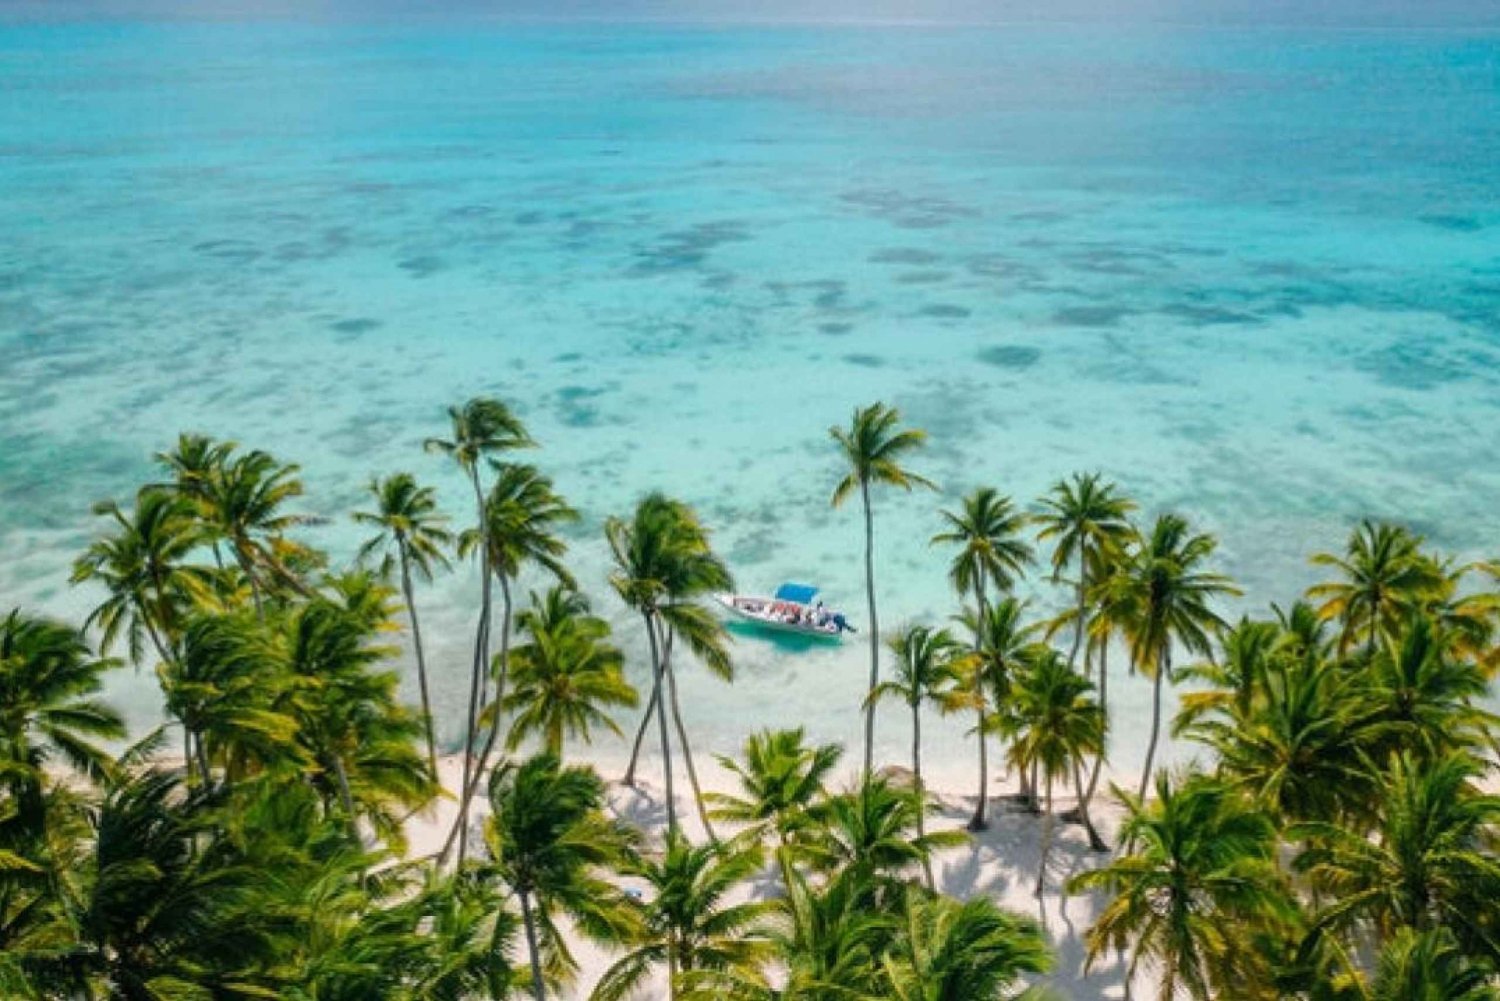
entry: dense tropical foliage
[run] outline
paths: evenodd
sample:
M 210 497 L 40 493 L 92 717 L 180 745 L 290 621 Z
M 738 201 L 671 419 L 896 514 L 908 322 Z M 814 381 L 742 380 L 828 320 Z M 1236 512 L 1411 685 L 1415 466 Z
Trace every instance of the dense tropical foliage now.
M 1135 502 L 1097 473 L 1060 481 L 1031 509 L 984 485 L 933 517 L 957 599 L 951 619 L 878 632 L 872 487 L 932 485 L 903 465 L 925 438 L 880 403 L 832 431 L 843 463 L 833 502 L 859 495 L 864 518 L 871 677 L 848 701 L 866 732 L 860 768 L 842 774 L 843 748 L 789 727 L 749 734 L 739 756 L 719 758 L 729 791 L 702 792 L 676 670 L 694 662 L 732 683 L 731 637 L 702 600 L 732 583 L 708 528 L 685 502 L 655 493 L 602 526 L 612 566 L 605 589 L 570 572 L 566 531 L 581 519 L 541 469 L 505 457 L 537 443 L 509 406 L 483 397 L 450 409 L 448 435 L 427 441 L 463 475 L 467 516 L 444 514 L 437 491 L 402 471 L 374 479 L 355 521 L 370 531 L 350 568 L 309 544 L 300 470 L 263 451 L 188 433 L 157 458 L 163 474 L 127 501 L 98 503 L 99 532 L 74 565 L 94 609 L 76 626 L 8 608 L 0 619 L 0 996 L 24 999 L 459 999 L 557 996 L 937 1001 L 1018 997 L 1053 965 L 1043 928 L 981 892 L 949 897 L 948 864 L 1002 814 L 1036 846 L 1035 894 L 1090 894 L 1096 918 L 1081 930 L 1089 964 L 1124 959 L 1105 975 L 1162 998 L 1497 1001 L 1500 988 L 1500 803 L 1493 774 L 1500 722 L 1485 706 L 1500 659 L 1500 566 L 1455 564 L 1400 524 L 1361 522 L 1341 551 L 1312 558 L 1323 579 L 1289 604 L 1231 620 L 1225 602 L 1239 593 L 1215 565 L 1216 539 L 1170 511 L 1137 525 Z M 430 689 L 437 667 L 421 633 L 422 585 L 466 557 L 479 566 L 462 718 L 438 719 Z M 1149 747 L 1138 787 L 1109 790 L 1120 823 L 1098 823 L 1109 754 L 1111 650 L 1152 704 Z M 606 734 L 624 738 L 616 713 L 642 705 L 624 786 L 633 786 L 648 734 L 659 758 L 661 820 L 621 813 L 604 778 L 572 755 Z M 939 803 L 923 765 L 923 730 L 937 713 L 961 722 L 977 748 L 978 796 Z M 162 727 L 134 735 L 101 695 L 110 672 L 129 664 L 155 673 L 166 715 Z M 911 768 L 875 767 L 873 731 L 880 703 L 897 702 Z M 447 847 L 420 855 L 407 840 L 412 824 L 443 818 Z M 1161 738 L 1192 744 L 1193 768 L 1153 769 Z M 1071 874 L 1052 870 L 1060 823 L 1081 826 Z M 687 769 L 702 837 L 677 815 L 676 764 Z M 635 664 L 609 615 L 640 631 L 648 662 Z M 997 802 L 989 772 L 993 749 L 1017 795 Z M 579 977 L 581 948 L 607 953 L 596 983 Z M 419 704 L 402 703 L 399 669 L 409 650 Z M 1027 580 L 1037 546 L 1050 572 Z

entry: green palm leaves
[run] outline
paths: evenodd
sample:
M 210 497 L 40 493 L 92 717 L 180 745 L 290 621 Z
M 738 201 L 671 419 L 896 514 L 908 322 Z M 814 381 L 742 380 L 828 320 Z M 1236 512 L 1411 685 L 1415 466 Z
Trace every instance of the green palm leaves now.
M 1001 593 L 1008 592 L 1033 558 L 1031 546 L 1019 537 L 1029 519 L 1014 509 L 1011 500 L 989 487 L 982 487 L 965 496 L 958 512 L 940 512 L 948 527 L 932 538 L 932 543 L 958 546 L 958 551 L 950 565 L 949 578 L 960 596 L 974 594 L 978 619 L 987 618 L 989 610 L 988 586 L 992 585 Z M 975 731 L 979 755 L 978 797 L 975 813 L 969 824 L 971 830 L 983 830 L 987 825 L 988 781 L 987 732 L 989 728 L 989 707 L 983 670 L 971 670 L 966 701 L 978 715 Z
M 706 830 L 712 831 L 692 764 L 691 752 L 677 699 L 671 652 L 678 637 L 710 670 L 728 681 L 732 676 L 725 631 L 717 618 L 698 602 L 704 595 L 732 588 L 730 573 L 711 547 L 707 531 L 689 506 L 656 493 L 641 499 L 630 519 L 612 518 L 605 522 L 605 534 L 614 565 L 609 581 L 620 598 L 641 617 L 646 630 L 653 668 L 652 693 L 624 780 L 632 785 L 640 742 L 653 715 L 658 720 L 668 826 L 675 829 L 677 822 L 666 700 L 671 698 L 674 718 L 694 788 L 695 801 Z
M 1420 551 L 1421 538 L 1396 525 L 1364 521 L 1351 535 L 1343 557 L 1323 552 L 1312 557 L 1313 564 L 1336 569 L 1344 579 L 1314 586 L 1308 596 L 1323 601 L 1318 612 L 1325 619 L 1337 619 L 1341 625 L 1340 644 L 1342 650 L 1363 639 L 1372 653 L 1382 634 L 1389 634 L 1395 624 L 1439 588 L 1443 579 L 1439 567 Z
M 355 512 L 355 522 L 380 529 L 360 548 L 361 559 L 381 555 L 384 570 L 388 575 L 393 552 L 400 574 L 402 591 L 411 623 L 429 765 L 433 777 L 437 775 L 436 747 L 427 669 L 412 581 L 413 572 L 430 581 L 434 566 L 448 566 L 445 550 L 453 539 L 444 526 L 446 518 L 438 513 L 434 489 L 420 486 L 410 474 L 400 473 L 370 482 L 369 491 L 375 501 L 375 510 Z
M 603 816 L 603 782 L 590 768 L 562 766 L 556 757 L 544 753 L 520 764 L 506 763 L 496 769 L 490 780 L 489 793 L 493 812 L 485 830 L 493 858 L 481 870 L 504 883 L 519 899 L 531 969 L 531 985 L 536 1001 L 544 1001 L 546 992 L 542 958 L 543 943 L 558 951 L 561 973 L 568 974 L 575 966 L 553 917 L 566 913 L 582 933 L 606 941 L 617 941 L 632 933 L 634 916 L 621 893 L 608 881 L 606 870 L 628 860 L 634 842 L 630 831 Z
M 1072 777 L 1085 824 L 1091 831 L 1082 781 L 1082 764 L 1088 757 L 1102 753 L 1104 732 L 1102 711 L 1091 695 L 1094 685 L 1085 677 L 1073 671 L 1056 651 L 1048 649 L 1031 656 L 1018 677 L 1013 696 L 1013 707 L 1005 725 L 1014 735 L 1009 754 L 1015 768 L 1038 776 L 1045 789 L 1044 805 L 1046 824 L 1035 892 L 1039 898 L 1043 892 L 1052 828 L 1052 792 L 1054 780 Z
M 1275 866 L 1276 830 L 1267 816 L 1249 809 L 1224 785 L 1199 776 L 1177 784 L 1164 774 L 1157 777 L 1155 799 L 1149 804 L 1120 792 L 1129 812 L 1121 831 L 1121 855 L 1105 866 L 1073 877 L 1069 890 L 1104 889 L 1112 895 L 1086 936 L 1090 961 L 1109 949 L 1132 950 L 1127 980 L 1144 964 L 1155 969 L 1163 1001 L 1173 998 L 1179 987 L 1194 998 L 1206 999 L 1221 991 L 1238 992 L 1265 975 L 1254 967 L 1256 956 L 1240 947 L 1249 931 L 1277 921 L 1290 910 Z
M 902 466 L 902 461 L 925 443 L 925 432 L 918 429 L 901 428 L 899 411 L 882 403 L 855 409 L 848 428 L 832 427 L 829 431 L 849 469 L 836 485 L 830 503 L 836 508 L 857 491 L 861 499 L 865 528 L 865 549 L 864 558 L 869 619 L 870 673 L 868 692 L 872 694 L 879 683 L 880 637 L 874 577 L 874 531 L 870 489 L 872 485 L 889 485 L 908 491 L 918 486 L 934 487 L 932 482 Z M 863 770 L 868 774 L 873 768 L 875 700 L 867 698 L 864 704 L 865 728 Z
M 766 902 L 729 902 L 737 887 L 757 874 L 763 860 L 760 849 L 733 843 L 692 845 L 678 833 L 670 833 L 659 859 L 642 859 L 625 870 L 645 882 L 650 897 L 641 907 L 640 931 L 632 940 L 632 948 L 603 974 L 591 997 L 593 1001 L 620 1001 L 633 995 L 655 968 L 664 967 L 670 999 L 679 998 L 684 982 L 712 976 L 734 976 L 753 980 L 760 965 L 771 958 L 770 944 L 761 932 L 773 906 Z
M 512 691 L 506 696 L 504 708 L 514 715 L 506 746 L 513 752 L 526 737 L 539 736 L 546 751 L 561 756 L 565 735 L 588 743 L 594 728 L 601 727 L 619 735 L 619 728 L 605 711 L 614 707 L 634 707 L 639 700 L 635 689 L 624 679 L 622 651 L 609 642 L 610 629 L 606 621 L 590 613 L 586 598 L 559 585 L 540 595 L 533 593 L 531 607 L 519 614 L 518 627 L 525 640 L 512 651 Z
M 1128 642 L 1133 665 L 1153 680 L 1153 709 L 1152 726 L 1138 796 L 1145 798 L 1160 731 L 1163 683 L 1171 677 L 1174 645 L 1204 656 L 1211 652 L 1213 639 L 1227 625 L 1211 605 L 1215 598 L 1239 593 L 1225 576 L 1203 568 L 1218 544 L 1210 535 L 1193 533 L 1185 519 L 1169 514 L 1158 517 L 1151 532 L 1132 547 L 1117 571 L 1101 585 L 1105 592 L 1106 615 L 1116 624 Z

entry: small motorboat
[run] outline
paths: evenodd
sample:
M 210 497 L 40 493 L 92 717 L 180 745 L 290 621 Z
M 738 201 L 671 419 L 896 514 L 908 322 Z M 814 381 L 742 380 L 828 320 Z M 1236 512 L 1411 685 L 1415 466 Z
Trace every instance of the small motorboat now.
M 841 612 L 826 608 L 821 601 L 815 601 L 819 589 L 806 585 L 787 583 L 781 585 L 771 597 L 728 594 L 719 594 L 714 597 L 726 609 L 739 618 L 770 630 L 824 639 L 839 640 L 844 632 L 856 631 Z

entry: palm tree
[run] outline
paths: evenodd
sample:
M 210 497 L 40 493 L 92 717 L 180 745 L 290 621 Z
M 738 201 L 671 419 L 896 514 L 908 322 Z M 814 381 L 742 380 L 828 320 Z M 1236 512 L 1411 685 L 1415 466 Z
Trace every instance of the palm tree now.
M 1379 955 L 1370 1001 L 1500 1001 L 1500 988 L 1492 983 L 1492 976 L 1484 967 L 1469 960 L 1447 929 L 1438 928 L 1423 932 L 1403 928 L 1390 939 Z
M 1343 557 L 1324 552 L 1312 556 L 1312 564 L 1335 568 L 1344 579 L 1316 585 L 1308 591 L 1309 597 L 1323 600 L 1318 612 L 1324 619 L 1337 619 L 1342 625 L 1340 652 L 1344 652 L 1363 635 L 1368 653 L 1373 654 L 1382 633 L 1393 629 L 1413 609 L 1442 588 L 1443 575 L 1439 566 L 1421 551 L 1422 538 L 1414 535 L 1401 526 L 1364 520 L 1350 536 Z
M 708 667 L 725 680 L 733 678 L 722 623 L 696 600 L 707 593 L 732 589 L 732 581 L 722 561 L 713 553 L 707 532 L 689 506 L 654 492 L 641 500 L 629 520 L 613 517 L 606 521 L 605 534 L 615 566 L 609 581 L 623 601 L 640 615 L 646 629 L 653 667 L 653 691 L 634 746 L 637 751 L 652 713 L 656 713 L 663 759 L 664 793 L 669 828 L 677 827 L 669 732 L 666 711 L 670 642 L 679 635 Z M 695 780 L 695 800 L 706 828 L 712 830 Z M 635 750 L 623 781 L 634 784 Z M 686 735 L 678 713 L 679 735 L 687 751 Z
M 1035 922 L 1006 912 L 988 898 L 976 897 L 964 902 L 908 887 L 905 894 L 901 926 L 881 970 L 884 990 L 879 995 L 897 1001 L 993 1001 L 1030 996 L 1014 990 L 1021 975 L 1047 972 L 1053 960 L 1042 932 Z
M 1042 896 L 1053 827 L 1052 794 L 1054 779 L 1073 777 L 1083 821 L 1095 851 L 1105 848 L 1089 819 L 1083 793 L 1082 762 L 1103 749 L 1103 715 L 1091 695 L 1094 686 L 1088 678 L 1072 670 L 1055 650 L 1047 649 L 1030 658 L 1025 669 L 1019 675 L 1014 695 L 1014 713 L 1010 724 L 1017 736 L 1010 751 L 1013 764 L 1021 771 L 1035 770 L 1044 786 L 1044 828 L 1035 895 Z
M 1386 937 L 1403 927 L 1423 933 L 1444 925 L 1453 931 L 1467 952 L 1500 963 L 1500 949 L 1492 934 L 1492 902 L 1500 897 L 1500 872 L 1494 863 L 1494 832 L 1500 821 L 1500 797 L 1475 792 L 1472 782 L 1485 768 L 1467 755 L 1454 752 L 1425 764 L 1415 755 L 1403 753 L 1379 776 L 1376 798 L 1382 810 L 1373 836 L 1330 823 L 1306 823 L 1290 828 L 1287 836 L 1305 839 L 1312 845 L 1297 858 L 1296 867 L 1336 895 L 1318 918 L 1321 925 L 1339 927 L 1365 921 Z
M 493 666 L 497 684 L 489 728 L 475 766 L 462 793 L 457 828 L 462 859 L 468 823 L 469 808 L 499 738 L 509 674 L 513 608 L 512 585 L 526 565 L 535 563 L 571 589 L 576 583 L 561 561 L 567 547 L 558 533 L 562 526 L 576 522 L 580 516 L 554 491 L 552 481 L 533 467 L 524 464 L 492 463 L 496 478 L 486 499 L 484 527 L 460 534 L 459 554 L 467 556 L 481 545 L 488 545 L 488 555 L 481 561 L 501 584 L 502 597 L 500 648 Z M 481 679 L 478 702 L 482 716 L 486 708 L 487 687 Z
M 1258 699 L 1240 710 L 1238 673 L 1231 681 L 1237 687 L 1223 690 L 1224 702 L 1204 708 L 1190 707 L 1179 721 L 1179 731 L 1215 750 L 1220 777 L 1232 786 L 1247 792 L 1258 808 L 1283 821 L 1334 820 L 1353 816 L 1367 809 L 1372 793 L 1364 750 L 1373 721 L 1357 679 L 1335 662 L 1312 659 L 1273 659 L 1255 668 Z M 1237 656 L 1244 655 L 1244 627 L 1236 631 L 1242 638 Z M 1242 661 L 1235 671 L 1248 669 Z
M 389 572 L 393 551 L 400 574 L 402 591 L 411 625 L 429 764 L 433 776 L 437 775 L 436 746 L 424 650 L 412 581 L 413 570 L 425 581 L 431 581 L 434 566 L 447 567 L 449 562 L 443 550 L 452 543 L 452 535 L 445 528 L 446 517 L 437 512 L 435 490 L 419 485 L 409 473 L 397 473 L 386 478 L 372 480 L 367 491 L 375 500 L 375 510 L 356 512 L 353 516 L 357 523 L 379 528 L 378 533 L 365 542 L 359 551 L 361 560 L 381 554 L 383 562 L 382 571 Z
M 157 669 L 167 710 L 181 723 L 185 736 L 185 766 L 191 775 L 196 766 L 198 783 L 206 788 L 213 784 L 212 760 L 221 760 L 228 781 L 271 768 L 304 768 L 309 762 L 297 742 L 298 722 L 284 704 L 288 681 L 275 639 L 251 613 L 196 616 L 187 622 L 180 645 L 180 656 Z
M 85 620 L 84 629 L 97 626 L 101 629 L 101 647 L 105 652 L 123 635 L 131 660 L 140 665 L 147 639 L 161 662 L 172 660 L 172 648 L 178 638 L 183 607 L 208 590 L 212 579 L 208 571 L 186 562 L 204 539 L 192 502 L 183 496 L 149 486 L 138 492 L 134 509 L 127 514 L 111 500 L 95 504 L 93 513 L 112 519 L 115 534 L 95 540 L 74 564 L 73 583 L 97 580 L 108 590 L 108 596 Z
M 947 530 L 934 536 L 931 542 L 959 545 L 959 549 L 950 566 L 950 579 L 960 595 L 974 594 L 978 620 L 987 618 L 989 605 L 987 586 L 993 584 L 998 592 L 1008 592 L 1033 558 L 1032 548 L 1018 537 L 1028 519 L 1013 508 L 1011 500 L 989 487 L 980 487 L 964 498 L 960 512 L 940 512 L 948 525 Z M 975 814 L 969 823 L 969 830 L 977 831 L 986 829 L 988 766 L 986 734 L 987 708 L 984 670 L 971 671 L 969 690 L 970 701 L 978 716 L 976 730 L 979 758 L 979 789 Z
M 768 956 L 768 942 L 757 932 L 773 905 L 769 902 L 726 903 L 726 898 L 759 870 L 763 858 L 760 849 L 733 843 L 692 845 L 678 832 L 669 832 L 664 853 L 657 859 L 642 859 L 625 870 L 647 882 L 650 899 L 642 905 L 641 933 L 634 942 L 634 948 L 605 971 L 591 994 L 591 1001 L 619 1001 L 632 995 L 655 967 L 666 966 L 668 997 L 677 1001 L 682 979 L 691 979 L 695 972 L 750 975 Z
M 1164 772 L 1157 776 L 1155 800 L 1151 804 L 1116 789 L 1128 812 L 1121 831 L 1121 854 L 1107 865 L 1075 875 L 1068 883 L 1069 893 L 1100 888 L 1111 895 L 1086 935 L 1087 967 L 1106 950 L 1132 951 L 1125 975 L 1126 992 L 1143 962 L 1159 970 L 1160 1001 L 1172 1001 L 1180 985 L 1190 997 L 1206 1001 L 1221 989 L 1232 995 L 1260 978 L 1254 951 L 1242 948 L 1244 930 L 1276 923 L 1288 910 L 1275 865 L 1276 832 L 1268 816 L 1245 807 L 1225 785 L 1198 775 L 1175 784 Z
M 282 464 L 265 451 L 255 450 L 233 457 L 226 453 L 223 464 L 203 483 L 195 482 L 192 488 L 206 491 L 201 505 L 208 529 L 216 538 L 226 541 L 250 588 L 257 613 L 264 614 L 263 605 L 267 590 L 279 586 L 306 597 L 310 592 L 289 564 L 306 558 L 311 552 L 284 537 L 287 530 L 307 521 L 303 516 L 284 513 L 282 505 L 304 493 L 298 466 Z
M 804 729 L 766 731 L 751 734 L 745 741 L 742 763 L 724 755 L 717 758 L 724 768 L 738 777 L 742 792 L 740 796 L 710 793 L 707 798 L 714 806 L 712 817 L 753 826 L 749 833 L 759 840 L 774 831 L 777 841 L 777 859 L 782 871 L 784 886 L 790 887 L 789 870 L 794 839 L 818 819 L 817 811 L 826 794 L 825 781 L 842 756 L 842 748 L 834 744 L 806 746 Z
M 536 1001 L 546 1001 L 541 954 L 543 940 L 559 950 L 565 968 L 574 965 L 552 920 L 555 914 L 566 913 L 582 933 L 603 941 L 626 941 L 635 931 L 634 915 L 619 891 L 605 875 L 606 870 L 622 863 L 631 855 L 633 839 L 628 829 L 607 819 L 602 812 L 604 783 L 590 767 L 563 767 L 556 757 L 545 753 L 520 763 L 504 762 L 491 774 L 489 792 L 492 808 L 485 832 L 493 860 L 480 866 L 479 872 L 504 884 L 519 900 L 531 969 L 531 987 Z
M 832 493 L 831 504 L 837 508 L 857 490 L 861 499 L 865 528 L 865 562 L 870 644 L 870 680 L 863 704 L 865 715 L 865 739 L 863 773 L 869 776 L 873 767 L 875 701 L 871 696 L 879 683 L 880 637 L 876 601 L 874 566 L 874 528 L 870 489 L 872 485 L 885 484 L 909 491 L 918 485 L 936 489 L 930 481 L 904 468 L 900 462 L 925 442 L 926 434 L 919 429 L 901 428 L 899 410 L 878 402 L 855 410 L 848 428 L 831 427 L 828 433 L 838 444 L 849 468 Z
M 1102 478 L 1100 473 L 1075 473 L 1071 480 L 1059 480 L 1041 501 L 1045 511 L 1035 518 L 1042 528 L 1038 535 L 1039 540 L 1055 539 L 1051 560 L 1054 581 L 1059 581 L 1069 565 L 1077 566 L 1075 624 L 1075 635 L 1068 659 L 1069 667 L 1075 664 L 1080 645 L 1088 627 L 1087 598 L 1097 579 L 1091 571 L 1099 565 L 1101 556 L 1110 551 L 1122 549 L 1135 535 L 1127 516 L 1136 508 L 1136 503 L 1119 493 L 1117 485 Z
M 928 867 L 934 851 L 968 844 L 968 835 L 956 830 L 920 833 L 922 813 L 929 808 L 909 790 L 898 788 L 878 774 L 849 791 L 830 797 L 819 811 L 819 822 L 808 829 L 803 850 L 816 867 L 823 872 L 853 870 L 863 878 L 891 888 L 904 880 L 914 866 Z
M 315 599 L 294 611 L 282 628 L 277 644 L 289 682 L 277 708 L 297 719 L 297 740 L 314 767 L 307 778 L 328 803 L 339 802 L 352 836 L 358 837 L 358 819 L 366 819 L 384 842 L 399 847 L 405 843 L 401 822 L 407 813 L 430 802 L 435 790 L 434 781 L 413 741 L 421 732 L 421 724 L 395 699 L 400 677 L 393 671 L 376 669 L 393 651 L 372 643 L 370 623 L 325 599 Z
M 1444 632 L 1424 614 L 1414 612 L 1398 635 L 1388 636 L 1371 662 L 1365 692 L 1376 723 L 1389 734 L 1383 750 L 1410 747 L 1426 757 L 1440 756 L 1444 751 L 1483 746 L 1500 719 L 1473 703 L 1487 694 L 1488 686 L 1478 664 L 1455 655 L 1454 634 Z
M 1134 666 L 1153 679 L 1153 710 L 1152 725 L 1138 798 L 1146 795 L 1160 731 L 1163 683 L 1172 676 L 1172 650 L 1174 643 L 1203 656 L 1210 655 L 1213 639 L 1227 624 L 1209 605 L 1216 596 L 1239 594 L 1225 576 L 1201 569 L 1218 545 L 1214 538 L 1205 534 L 1191 534 L 1187 521 L 1170 513 L 1158 517 L 1152 531 L 1128 556 L 1121 571 L 1108 579 L 1110 617 L 1125 632 Z
M 958 679 L 957 662 L 963 656 L 961 644 L 945 630 L 921 626 L 911 626 L 890 639 L 889 648 L 896 658 L 895 677 L 876 686 L 868 696 L 872 701 L 889 697 L 899 698 L 910 708 L 912 723 L 912 765 L 916 798 L 925 805 L 926 796 L 922 778 L 920 709 L 924 702 L 940 702 L 951 685 Z M 924 872 L 929 889 L 934 885 L 930 864 L 924 860 Z M 917 816 L 918 836 L 925 834 L 923 810 Z
M 975 674 L 973 686 L 967 686 L 979 713 L 978 738 L 982 744 L 988 735 L 1003 729 L 1004 715 L 1009 713 L 1015 677 L 1036 644 L 1035 638 L 1041 627 L 1039 623 L 1027 623 L 1023 620 L 1029 603 L 1011 596 L 1007 596 L 981 614 L 967 610 L 959 619 L 973 637 L 974 654 L 962 668 Z M 1026 799 L 1031 799 L 1027 773 L 1021 773 L 1022 792 Z M 981 802 L 975 817 L 984 818 L 985 803 Z M 987 788 L 981 787 L 981 801 L 987 797 Z M 978 830 L 971 820 L 970 830 Z
M 52 770 L 54 760 L 97 783 L 113 772 L 114 760 L 96 741 L 123 738 L 126 726 L 117 712 L 95 697 L 103 686 L 103 673 L 117 666 L 117 662 L 93 656 L 81 634 L 66 625 L 12 611 L 0 621 L 0 789 L 6 794 L 0 798 L 0 873 L 28 869 L 13 858 L 7 863 L 7 854 L 43 842 L 48 824 L 50 788 L 64 786 Z M 0 899 L 0 917 L 9 917 L 4 901 Z
M 426 450 L 450 456 L 469 481 L 474 496 L 481 568 L 481 608 L 476 633 L 464 742 L 464 756 L 458 826 L 459 856 L 461 862 L 467 846 L 468 829 L 466 804 L 472 796 L 471 788 L 478 780 L 477 772 L 472 769 L 483 680 L 490 666 L 489 643 L 492 602 L 492 584 L 486 496 L 481 482 L 480 463 L 489 456 L 535 445 L 521 421 L 501 402 L 492 398 L 476 397 L 461 406 L 447 409 L 451 427 L 451 438 L 429 438 L 423 443 Z
M 203 791 L 184 793 L 178 773 L 147 771 L 124 776 L 110 787 L 96 817 L 92 852 L 80 877 L 79 898 L 73 903 L 74 941 L 65 968 L 72 973 L 73 988 L 66 996 L 94 997 L 96 988 L 130 1001 L 169 997 L 274 996 L 264 973 L 272 950 L 266 921 L 250 906 L 255 885 L 265 877 L 236 858 L 219 816 Z
M 531 594 L 531 607 L 518 616 L 518 631 L 528 639 L 512 651 L 512 690 L 502 705 L 514 715 L 506 745 L 513 752 L 527 736 L 542 735 L 544 750 L 561 757 L 564 734 L 590 742 L 592 728 L 599 725 L 620 736 L 621 731 L 605 710 L 609 707 L 634 707 L 639 702 L 637 691 L 624 679 L 622 652 L 609 641 L 610 627 L 606 621 L 590 613 L 587 598 L 558 584 L 542 595 Z

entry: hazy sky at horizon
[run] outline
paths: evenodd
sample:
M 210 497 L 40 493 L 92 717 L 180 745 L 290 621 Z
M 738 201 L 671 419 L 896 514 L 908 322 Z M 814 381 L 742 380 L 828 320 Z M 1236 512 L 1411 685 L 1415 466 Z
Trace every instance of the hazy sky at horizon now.
M 1363 27 L 1476 27 L 1500 29 L 1500 0 L 0 0 L 0 17 L 28 20 L 115 18 L 228 19 L 268 17 L 317 19 L 482 17 L 500 19 L 599 19 L 727 22 L 916 21 L 959 23 L 1023 21 L 1077 21 L 1251 25 L 1301 25 Z

